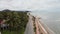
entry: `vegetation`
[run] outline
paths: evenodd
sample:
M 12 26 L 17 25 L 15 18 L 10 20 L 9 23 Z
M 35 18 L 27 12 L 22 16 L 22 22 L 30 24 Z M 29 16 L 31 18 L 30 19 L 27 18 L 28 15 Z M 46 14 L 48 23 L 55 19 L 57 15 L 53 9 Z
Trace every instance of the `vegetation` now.
M 9 24 L 9 25 L 8 29 L 1 30 L 2 34 L 9 34 L 7 33 L 12 34 L 24 34 L 24 32 L 26 27 L 27 21 L 28 23 L 28 18 L 29 18 L 27 14 L 29 11 L 16 11 L 6 10 L 2 10 L 4 11 L 0 11 L 0 19 L 6 20 L 5 24 Z M 1 27 L 0 26 L 0 28 L 1 28 Z
M 36 26 L 35 21 L 35 17 L 33 15 L 33 19 L 31 20 L 33 20 L 34 32 L 36 32 Z

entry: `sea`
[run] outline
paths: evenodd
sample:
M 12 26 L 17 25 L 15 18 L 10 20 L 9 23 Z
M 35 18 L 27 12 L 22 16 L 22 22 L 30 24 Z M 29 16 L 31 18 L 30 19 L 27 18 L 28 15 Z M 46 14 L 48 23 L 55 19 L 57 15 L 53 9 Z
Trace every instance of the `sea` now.
M 43 11 L 32 11 L 31 14 L 35 16 L 37 16 L 41 18 L 40 20 L 45 24 L 49 27 L 47 28 L 49 28 L 56 34 L 60 34 L 60 11 L 47 11 L 41 10 Z

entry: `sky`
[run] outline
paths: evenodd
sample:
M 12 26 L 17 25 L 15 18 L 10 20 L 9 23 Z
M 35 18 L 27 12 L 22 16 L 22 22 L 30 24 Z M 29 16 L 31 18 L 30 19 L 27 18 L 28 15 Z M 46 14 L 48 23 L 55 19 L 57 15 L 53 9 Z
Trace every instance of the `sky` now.
M 13 10 L 26 10 L 31 11 L 32 14 L 37 16 L 41 16 L 39 17 L 43 19 L 41 20 L 44 20 L 44 23 L 48 25 L 50 27 L 52 28 L 50 29 L 52 29 L 57 33 L 55 34 L 59 34 L 60 30 L 60 26 L 59 28 L 60 24 L 59 21 L 60 23 L 60 0 L 0 0 L 0 10 L 8 9 Z M 53 26 L 51 26 L 51 25 L 52 25 Z
M 33 11 L 38 10 L 46 10 L 50 9 L 59 8 L 60 6 L 60 0 L 0 0 L 0 10 L 6 9 L 17 10 L 29 10 Z
M 50 17 L 50 16 L 46 14 L 49 14 L 51 12 L 59 12 L 60 10 L 60 0 L 0 0 L 0 10 L 8 9 L 13 10 L 25 10 L 32 11 L 34 15 L 35 12 L 35 15 L 41 16 L 42 16 L 42 18 L 46 19 Z M 37 13 L 37 14 L 36 15 L 36 13 Z M 41 15 L 41 14 L 42 14 L 43 15 Z M 55 15 L 55 14 L 54 13 L 54 15 Z

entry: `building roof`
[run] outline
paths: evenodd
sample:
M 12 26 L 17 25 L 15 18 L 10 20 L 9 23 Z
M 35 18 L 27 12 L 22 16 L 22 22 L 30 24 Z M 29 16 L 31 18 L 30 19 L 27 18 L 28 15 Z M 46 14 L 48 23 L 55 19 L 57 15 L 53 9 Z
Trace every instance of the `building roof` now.
M 0 19 L 0 24 L 3 24 L 4 23 L 2 19 Z

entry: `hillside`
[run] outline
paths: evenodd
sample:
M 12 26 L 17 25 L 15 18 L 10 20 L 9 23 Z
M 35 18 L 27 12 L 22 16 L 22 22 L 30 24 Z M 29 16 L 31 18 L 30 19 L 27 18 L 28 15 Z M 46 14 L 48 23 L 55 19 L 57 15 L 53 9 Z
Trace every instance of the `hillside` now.
M 24 34 L 25 28 L 26 28 L 26 24 L 27 24 L 28 20 L 29 17 L 28 16 L 27 14 L 29 11 L 12 11 L 12 10 L 8 10 L 8 9 L 7 10 L 2 10 L 2 11 L 0 11 L 0 20 L 2 20 L 2 22 L 1 23 L 5 20 L 5 22 L 3 24 L 0 24 L 0 27 L 1 29 L 0 30 L 2 34 Z M 3 24 L 5 24 L 3 25 Z M 5 25 L 5 26 L 4 26 Z M 3 26 L 3 27 L 2 27 Z

